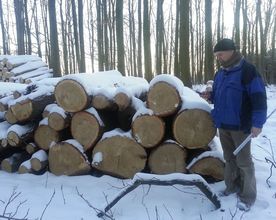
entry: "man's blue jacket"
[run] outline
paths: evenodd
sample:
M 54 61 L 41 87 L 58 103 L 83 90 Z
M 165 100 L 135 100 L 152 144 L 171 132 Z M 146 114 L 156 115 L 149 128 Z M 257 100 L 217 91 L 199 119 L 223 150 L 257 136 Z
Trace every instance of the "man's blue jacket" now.
M 222 68 L 215 75 L 211 100 L 214 104 L 214 109 L 212 110 L 212 114 L 216 127 L 231 130 L 242 130 L 246 132 L 250 132 L 252 126 L 259 128 L 261 129 L 266 120 L 267 108 L 267 103 L 265 87 L 262 79 L 255 66 L 249 63 L 243 58 L 242 58 L 239 64 L 228 69 Z

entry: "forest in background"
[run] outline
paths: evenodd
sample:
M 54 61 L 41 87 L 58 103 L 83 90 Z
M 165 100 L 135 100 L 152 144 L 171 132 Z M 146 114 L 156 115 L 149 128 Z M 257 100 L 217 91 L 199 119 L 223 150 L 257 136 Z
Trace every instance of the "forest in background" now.
M 218 65 L 213 54 L 213 47 L 216 42 L 224 37 L 233 38 L 243 55 L 250 61 L 255 64 L 267 83 L 276 84 L 276 0 L 234 0 L 228 1 L 218 0 L 82 0 L 0 0 L 0 54 L 36 54 L 44 59 L 54 71 L 55 76 L 81 72 L 91 72 L 114 69 L 118 70 L 124 75 L 139 76 L 150 80 L 156 75 L 162 73 L 173 74 L 181 79 L 186 86 L 205 82 L 213 77 Z M 233 13 L 233 21 L 229 21 L 229 13 Z

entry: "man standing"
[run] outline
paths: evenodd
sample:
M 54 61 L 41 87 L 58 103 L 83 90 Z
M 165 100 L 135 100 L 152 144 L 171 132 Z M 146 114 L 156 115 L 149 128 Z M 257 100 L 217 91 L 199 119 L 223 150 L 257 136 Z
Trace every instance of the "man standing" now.
M 256 137 L 261 133 L 263 125 L 266 120 L 267 107 L 265 87 L 262 78 L 254 66 L 244 59 L 238 51 L 234 43 L 231 39 L 222 39 L 214 46 L 214 53 L 218 60 L 221 66 L 214 78 L 213 90 L 211 94 L 211 100 L 214 104 L 214 108 L 212 111 L 212 116 L 216 126 L 219 130 L 219 134 L 224 156 L 226 162 L 224 175 L 226 188 L 223 194 L 226 196 L 232 193 L 237 193 L 239 197 L 238 208 L 247 212 L 254 203 L 256 199 L 256 183 L 254 166 L 251 155 L 250 142 L 241 150 L 237 156 L 233 156 L 233 151 L 240 145 L 247 136 L 251 133 L 252 137 Z

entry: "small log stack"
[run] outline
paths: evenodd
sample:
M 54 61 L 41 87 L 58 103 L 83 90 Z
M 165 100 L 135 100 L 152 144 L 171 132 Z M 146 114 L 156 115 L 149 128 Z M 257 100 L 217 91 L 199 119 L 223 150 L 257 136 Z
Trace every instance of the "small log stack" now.
M 18 168 L 18 173 L 42 173 L 48 166 L 50 171 L 56 175 L 77 175 L 86 174 L 95 169 L 111 175 L 123 178 L 131 178 L 138 172 L 149 172 L 157 174 L 165 174 L 177 172 L 186 173 L 197 173 L 203 176 L 210 176 L 217 180 L 223 179 L 224 163 L 221 154 L 207 146 L 217 133 L 210 115 L 210 106 L 189 88 L 185 87 L 179 79 L 170 75 L 158 75 L 149 83 L 143 79 L 135 77 L 125 77 L 116 71 L 106 71 L 89 74 L 77 74 L 69 75 L 53 80 L 43 80 L 32 84 L 15 96 L 6 98 L 1 108 L 1 101 L 5 97 L 0 98 L 0 108 L 5 114 L 6 124 L 11 132 L 1 136 L 2 145 L 0 149 L 17 148 L 31 155 Z M 19 127 L 29 126 L 31 123 L 33 130 L 23 135 L 19 131 Z M 189 162 L 188 158 L 199 148 L 201 152 L 196 161 Z M 11 129 L 11 124 L 17 125 L 17 129 Z M 36 155 L 44 155 L 42 159 Z M 6 158 L 11 157 L 10 153 Z
M 52 78 L 53 76 L 53 70 L 48 68 L 46 63 L 42 61 L 43 60 L 39 57 L 35 55 L 23 55 L 17 56 L 7 55 L 4 55 L 0 56 L 0 81 L 7 82 L 25 83 L 27 84 L 36 82 L 46 78 Z

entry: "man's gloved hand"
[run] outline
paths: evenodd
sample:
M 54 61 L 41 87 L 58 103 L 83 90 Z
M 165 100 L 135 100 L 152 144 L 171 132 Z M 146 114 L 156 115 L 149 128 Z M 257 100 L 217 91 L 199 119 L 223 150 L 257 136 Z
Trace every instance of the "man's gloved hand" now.
M 251 130 L 252 136 L 253 138 L 258 136 L 262 131 L 262 128 L 252 127 Z

